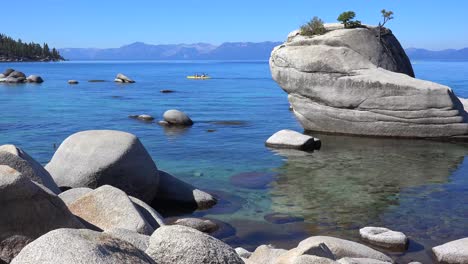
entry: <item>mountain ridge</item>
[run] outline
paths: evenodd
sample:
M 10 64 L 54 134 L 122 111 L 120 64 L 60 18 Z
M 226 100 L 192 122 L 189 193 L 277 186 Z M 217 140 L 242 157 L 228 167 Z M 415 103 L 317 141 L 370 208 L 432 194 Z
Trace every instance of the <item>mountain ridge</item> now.
M 64 48 L 59 50 L 63 57 L 68 60 L 267 60 L 271 52 L 274 47 L 281 44 L 281 42 L 266 41 L 264 42 L 226 42 L 219 45 L 213 45 L 208 43 L 180 44 L 162 44 L 154 45 L 141 42 L 135 42 L 116 48 Z

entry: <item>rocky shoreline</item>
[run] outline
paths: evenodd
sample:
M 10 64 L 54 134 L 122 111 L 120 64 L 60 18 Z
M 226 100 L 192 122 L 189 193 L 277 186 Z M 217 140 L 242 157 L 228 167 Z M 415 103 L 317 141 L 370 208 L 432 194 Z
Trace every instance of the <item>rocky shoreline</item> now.
M 304 240 L 291 250 L 279 249 L 269 245 L 259 245 L 253 253 L 239 247 L 235 249 L 210 235 L 219 228 L 216 222 L 207 219 L 185 218 L 169 221 L 158 213 L 157 209 L 160 204 L 174 208 L 189 208 L 193 210 L 203 210 L 217 205 L 217 200 L 214 196 L 174 177 L 168 173 L 159 170 L 137 137 L 126 132 L 107 130 L 90 130 L 74 134 L 64 140 L 49 163 L 44 168 L 23 150 L 13 145 L 0 145 L 0 200 L 2 207 L 0 214 L 0 259 L 5 263 L 191 263 L 248 263 L 252 264 L 275 263 L 396 263 L 393 259 L 379 250 L 403 252 L 407 249 L 408 239 L 403 233 L 379 227 L 365 227 L 360 230 L 361 239 L 368 245 L 329 236 L 313 236 Z M 433 248 L 434 261 L 440 263 L 468 263 L 468 237 Z

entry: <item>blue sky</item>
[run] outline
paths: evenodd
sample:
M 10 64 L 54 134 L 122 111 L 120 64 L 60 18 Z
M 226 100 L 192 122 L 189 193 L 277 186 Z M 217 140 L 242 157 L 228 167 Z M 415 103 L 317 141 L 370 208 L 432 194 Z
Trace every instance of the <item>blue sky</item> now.
M 21 11 L 4 11 L 0 17 L 3 26 L 0 32 L 26 41 L 47 42 L 51 45 L 59 48 L 72 47 L 117 47 L 137 41 L 153 44 L 186 43 L 204 42 L 216 44 L 228 41 L 283 41 L 287 34 L 315 15 L 328 22 L 334 22 L 341 11 L 354 10 L 357 14 L 356 18 L 367 24 L 377 24 L 380 18 L 380 11 L 383 7 L 394 11 L 396 17 L 388 25 L 396 35 L 404 47 L 416 47 L 432 49 L 459 48 L 468 47 L 468 0 L 447 0 L 443 1 L 421 0 L 300 0 L 279 1 L 249 0 L 225 1 L 221 0 L 183 1 L 135 0 L 131 1 L 117 0 L 108 1 L 94 0 L 23 0 L 20 5 Z

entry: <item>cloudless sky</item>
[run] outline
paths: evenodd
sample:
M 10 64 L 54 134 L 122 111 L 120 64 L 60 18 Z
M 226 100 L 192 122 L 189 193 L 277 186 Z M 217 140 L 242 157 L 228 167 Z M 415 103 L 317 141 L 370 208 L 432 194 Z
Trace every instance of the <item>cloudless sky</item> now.
M 75 47 L 95 47 L 100 48 L 117 47 L 139 41 L 151 44 L 169 44 L 202 42 L 216 44 L 224 42 L 250 41 L 254 42 L 267 41 L 283 41 L 289 33 L 314 16 L 318 16 L 326 22 L 335 22 L 339 13 L 349 10 L 356 11 L 357 19 L 367 24 L 377 24 L 381 18 L 379 13 L 382 8 L 393 10 L 396 18 L 387 24 L 405 48 L 412 47 L 432 49 L 459 48 L 468 47 L 468 0 L 446 0 L 442 1 L 428 0 L 284 0 L 242 0 L 228 1 L 224 0 L 184 1 L 169 0 L 165 1 L 154 0 L 23 0 L 14 4 L 15 8 L 8 7 L 0 16 L 1 27 L 0 32 L 25 41 L 46 42 L 58 48 Z

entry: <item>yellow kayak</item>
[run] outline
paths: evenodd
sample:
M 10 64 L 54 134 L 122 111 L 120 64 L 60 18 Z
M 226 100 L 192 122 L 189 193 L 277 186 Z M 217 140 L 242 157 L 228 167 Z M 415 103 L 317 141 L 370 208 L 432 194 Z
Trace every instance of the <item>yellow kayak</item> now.
M 211 79 L 211 77 L 209 76 L 203 76 L 205 77 L 201 76 L 187 76 L 188 79 L 198 79 L 202 80 L 207 79 Z

